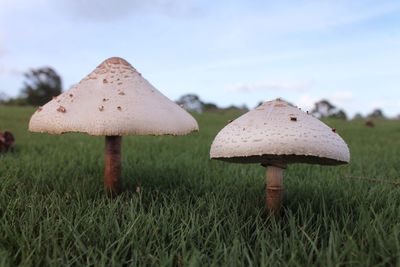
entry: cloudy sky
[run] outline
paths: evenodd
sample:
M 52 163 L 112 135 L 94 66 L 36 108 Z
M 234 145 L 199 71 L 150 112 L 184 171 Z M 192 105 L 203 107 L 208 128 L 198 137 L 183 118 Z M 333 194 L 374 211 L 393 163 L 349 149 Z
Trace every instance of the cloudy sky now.
M 344 109 L 351 115 L 358 111 L 366 114 L 376 107 L 381 107 L 387 115 L 400 115 L 400 1 L 371 0 L 281 1 L 259 1 L 123 0 L 0 0 L 0 91 L 12 97 L 18 94 L 23 81 L 22 73 L 30 68 L 52 66 L 62 76 L 65 90 L 76 83 L 105 59 L 112 56 L 120 56 L 126 59 L 134 66 L 157 88 L 171 99 L 176 99 L 184 93 L 197 93 L 202 99 L 224 106 L 232 104 L 254 107 L 259 101 L 282 97 L 305 109 L 310 109 L 313 103 L 322 98 L 328 98 L 336 105 Z

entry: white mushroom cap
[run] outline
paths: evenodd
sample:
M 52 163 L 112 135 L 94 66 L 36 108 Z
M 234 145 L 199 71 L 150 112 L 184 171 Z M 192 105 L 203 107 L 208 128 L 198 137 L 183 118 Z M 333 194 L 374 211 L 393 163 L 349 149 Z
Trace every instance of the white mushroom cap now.
M 215 138 L 211 146 L 210 157 L 214 159 L 243 163 L 262 163 L 266 165 L 283 165 L 291 163 L 310 163 L 331 165 L 335 165 L 348 163 L 350 159 L 350 155 L 348 147 L 341 137 L 336 132 L 336 131 L 314 117 L 290 105 L 286 102 L 278 99 L 273 101 L 265 102 L 257 108 L 246 113 L 223 128 Z
M 128 62 L 121 58 L 113 57 L 102 62 L 98 67 L 75 86 L 55 98 L 36 111 L 31 118 L 29 125 L 29 130 L 35 132 L 46 132 L 54 134 L 59 134 L 67 132 L 81 132 L 93 135 L 109 136 L 118 135 L 184 135 L 198 130 L 198 124 L 192 116 L 157 90 L 132 67 Z

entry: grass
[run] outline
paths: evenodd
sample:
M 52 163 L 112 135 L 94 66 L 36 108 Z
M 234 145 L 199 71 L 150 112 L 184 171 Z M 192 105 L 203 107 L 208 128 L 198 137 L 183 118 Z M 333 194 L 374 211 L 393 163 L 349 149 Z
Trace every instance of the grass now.
M 400 266 L 400 188 L 387 183 L 373 183 L 363 180 L 343 179 L 348 176 L 373 178 L 392 182 L 400 180 L 400 121 L 380 121 L 375 128 L 366 128 L 362 122 L 328 121 L 349 144 L 352 157 L 350 165 L 338 167 L 330 167 L 314 165 L 291 165 L 285 173 L 285 186 L 288 192 L 284 216 L 278 220 L 264 215 L 264 169 L 258 165 L 231 164 L 209 160 L 209 147 L 215 135 L 229 120 L 240 115 L 235 113 L 197 115 L 201 132 L 183 137 L 123 137 L 123 180 L 126 191 L 114 200 L 106 198 L 102 189 L 104 139 L 80 134 L 51 135 L 27 133 L 27 124 L 33 108 L 0 107 L 0 129 L 13 131 L 17 142 L 14 152 L 0 156 L 0 266 L 205 266 Z M 140 192 L 136 192 L 136 184 L 140 184 Z

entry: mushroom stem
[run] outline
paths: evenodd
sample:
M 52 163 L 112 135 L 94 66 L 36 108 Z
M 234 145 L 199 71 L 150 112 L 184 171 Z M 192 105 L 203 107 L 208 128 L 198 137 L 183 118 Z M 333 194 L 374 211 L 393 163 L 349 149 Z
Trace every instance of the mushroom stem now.
M 269 212 L 275 215 L 279 214 L 281 210 L 283 197 L 283 169 L 279 167 L 273 166 L 267 166 L 266 175 L 266 207 Z
M 121 146 L 122 136 L 105 136 L 105 161 L 104 180 L 104 184 L 105 190 L 108 195 L 112 197 L 120 193 L 121 187 L 120 183 L 121 165 Z

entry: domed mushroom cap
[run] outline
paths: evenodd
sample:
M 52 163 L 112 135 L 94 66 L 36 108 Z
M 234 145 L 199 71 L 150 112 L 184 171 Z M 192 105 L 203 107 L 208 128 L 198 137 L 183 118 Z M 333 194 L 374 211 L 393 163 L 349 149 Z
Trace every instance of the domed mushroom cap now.
M 279 100 L 265 102 L 257 108 L 246 113 L 223 128 L 218 134 L 214 140 L 211 147 L 210 155 L 212 159 L 216 159 L 234 162 L 245 163 L 279 164 L 283 165 L 293 163 L 310 163 L 332 165 L 336 165 L 348 163 L 350 159 L 349 149 L 341 137 L 332 129 L 314 117 L 288 104 L 287 102 Z
M 128 62 L 121 58 L 114 57 L 106 60 L 75 86 L 55 98 L 36 111 L 31 118 L 29 125 L 29 130 L 35 132 L 46 132 L 56 134 L 68 132 L 81 132 L 93 135 L 111 136 L 116 135 L 183 135 L 198 130 L 198 125 L 195 119 L 183 109 L 163 95 L 136 71 Z

